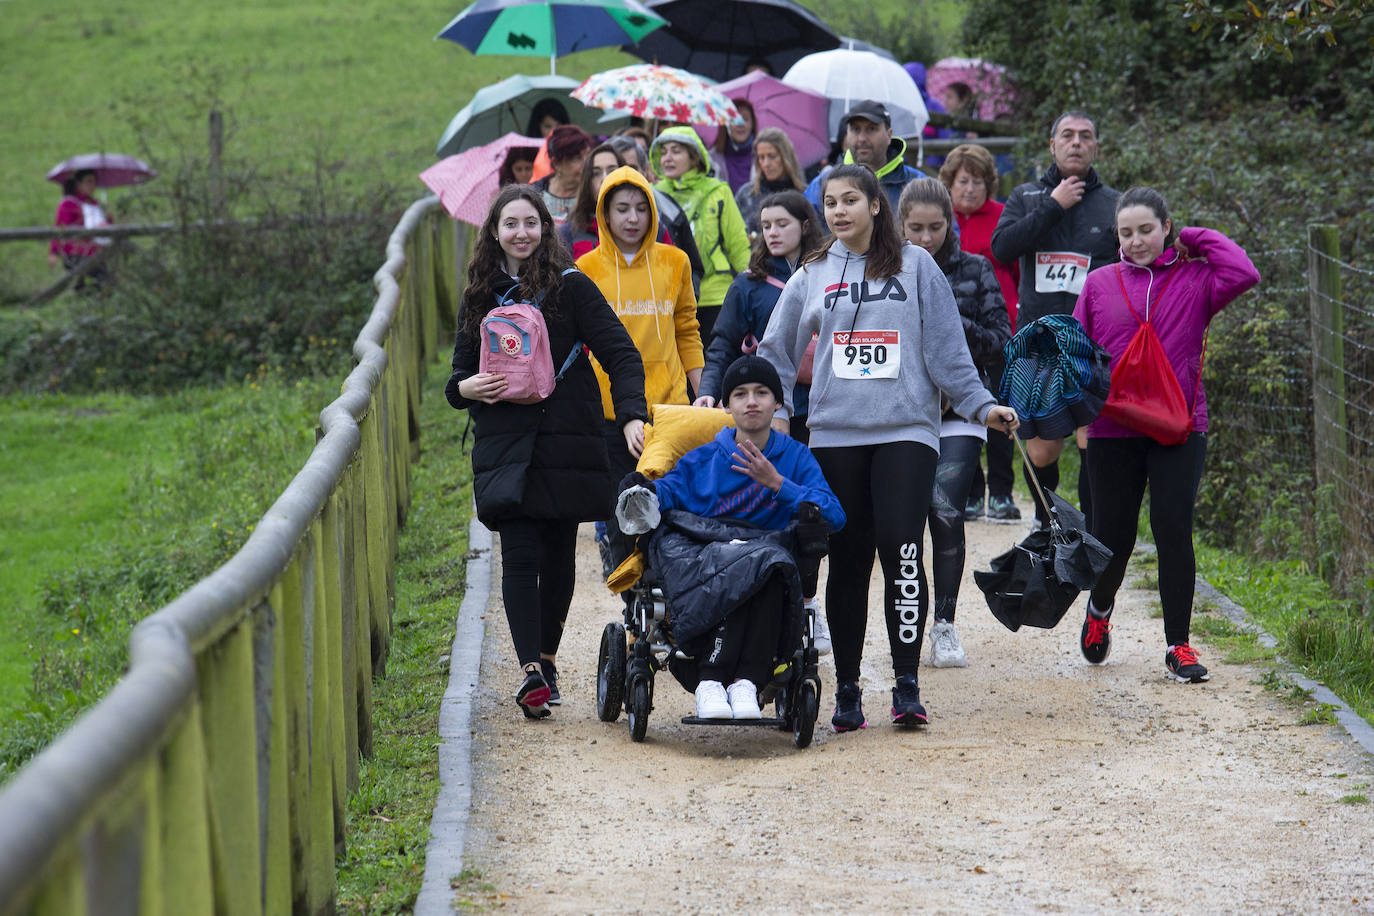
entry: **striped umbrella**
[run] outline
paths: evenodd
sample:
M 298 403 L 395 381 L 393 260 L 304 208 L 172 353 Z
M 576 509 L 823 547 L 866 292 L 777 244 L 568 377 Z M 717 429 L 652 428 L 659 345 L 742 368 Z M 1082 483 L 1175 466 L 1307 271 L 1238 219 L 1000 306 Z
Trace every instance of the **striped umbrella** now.
M 1019 331 L 1004 347 L 1005 368 L 1000 396 L 1003 402 L 1015 409 L 1021 422 L 1016 434 L 1021 438 L 1060 439 L 1096 418 L 1105 403 L 1110 387 L 1110 357 L 1104 349 L 1091 340 L 1079 322 L 1070 315 L 1050 315 L 1038 319 Z

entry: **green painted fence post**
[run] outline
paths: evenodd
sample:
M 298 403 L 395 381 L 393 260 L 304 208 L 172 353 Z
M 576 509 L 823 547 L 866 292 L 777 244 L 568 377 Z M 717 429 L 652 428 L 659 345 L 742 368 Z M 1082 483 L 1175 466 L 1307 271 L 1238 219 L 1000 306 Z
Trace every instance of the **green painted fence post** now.
M 254 705 L 253 630 L 251 618 L 245 617 L 228 633 L 196 655 L 208 776 L 208 801 L 211 814 L 211 848 L 219 913 L 252 916 L 261 913 L 261 876 L 256 718 Z
M 163 898 L 174 912 L 190 916 L 215 913 L 213 874 L 207 807 L 208 795 L 203 727 L 200 704 L 197 699 L 190 706 L 185 717 L 176 727 L 162 755 L 161 797 L 159 802 L 163 874 Z
M 342 628 L 340 532 L 337 520 L 338 506 L 336 489 L 327 498 L 319 520 L 321 546 L 320 557 L 321 580 L 325 601 L 324 610 L 326 622 L 326 695 L 329 713 L 328 752 L 332 777 L 336 852 L 343 849 L 348 783 L 348 763 L 349 755 L 342 672 L 343 662 Z
M 359 753 L 365 757 L 371 757 L 373 742 L 371 678 L 373 671 L 370 588 L 367 559 L 364 473 L 362 469 L 365 445 L 365 438 L 354 461 L 350 466 L 345 483 L 349 495 L 347 536 L 350 544 L 349 569 L 353 582 L 352 588 L 354 596 L 353 620 L 354 640 L 353 689 L 356 693 L 357 736 Z
M 312 842 L 310 808 L 310 704 L 306 634 L 306 616 L 309 611 L 306 589 L 307 571 L 314 566 L 308 535 L 298 544 L 291 561 L 269 598 L 277 617 L 281 633 L 279 640 L 283 658 L 286 743 L 291 869 L 291 896 L 293 913 L 313 912 L 312 875 L 310 853 Z
M 308 535 L 311 561 L 306 568 L 305 611 L 307 618 L 306 646 L 310 745 L 308 771 L 309 790 L 310 846 L 307 851 L 311 896 L 310 913 L 318 913 L 334 904 L 335 829 L 333 772 L 329 755 L 332 743 L 329 686 L 329 627 L 328 604 L 323 583 L 325 576 L 321 523 L 318 516 L 312 524 Z
M 254 614 L 255 642 L 261 647 L 255 655 L 271 666 L 256 672 L 269 682 L 258 687 L 259 701 L 267 693 L 267 717 L 266 734 L 259 736 L 260 747 L 266 744 L 266 759 L 258 764 L 265 767 L 266 786 L 259 789 L 265 796 L 265 822 L 262 826 L 263 911 L 270 916 L 290 912 L 292 904 L 292 877 L 290 773 L 289 686 L 287 671 L 288 648 L 282 610 L 282 579 L 272 587 L 269 598 L 259 606 Z

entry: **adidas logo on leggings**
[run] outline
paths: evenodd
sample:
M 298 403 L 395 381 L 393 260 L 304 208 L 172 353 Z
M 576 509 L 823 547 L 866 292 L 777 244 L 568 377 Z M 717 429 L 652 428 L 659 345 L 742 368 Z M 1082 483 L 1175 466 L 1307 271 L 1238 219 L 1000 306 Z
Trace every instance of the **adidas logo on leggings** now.
M 899 567 L 900 578 L 893 581 L 898 594 L 896 605 L 900 622 L 899 637 L 903 643 L 915 643 L 918 638 L 917 624 L 919 619 L 920 576 L 919 544 L 907 542 L 899 547 L 899 556 L 902 561 Z

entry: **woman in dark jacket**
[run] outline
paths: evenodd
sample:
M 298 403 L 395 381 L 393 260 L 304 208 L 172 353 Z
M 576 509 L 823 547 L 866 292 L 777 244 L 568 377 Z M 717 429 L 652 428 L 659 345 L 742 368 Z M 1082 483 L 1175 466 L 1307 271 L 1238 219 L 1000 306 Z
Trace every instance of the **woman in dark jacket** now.
M 1012 333 L 1000 285 L 990 260 L 962 250 L 952 228 L 953 210 L 950 194 L 938 180 L 927 178 L 912 181 L 904 189 L 897 207 L 905 239 L 930 253 L 948 278 L 960 315 L 969 352 L 986 388 L 991 388 L 987 370 L 996 362 Z M 953 622 L 965 557 L 964 511 L 982 446 L 988 434 L 985 425 L 969 421 L 947 408 L 942 415 L 940 447 L 929 519 L 933 554 L 934 618 L 930 633 L 931 663 L 936 667 L 966 667 L 967 660 Z
M 647 416 L 642 362 L 631 338 L 594 283 L 576 269 L 555 236 L 553 222 L 538 190 L 526 185 L 510 185 L 498 193 L 476 243 L 460 314 L 447 398 L 456 409 L 469 409 L 475 429 L 472 457 L 475 500 L 480 521 L 501 534 L 504 606 L 524 679 L 515 698 L 528 718 L 549 716 L 548 704 L 558 704 L 555 658 L 573 592 L 577 523 L 608 518 L 613 505 L 599 388 L 583 346 L 592 350 L 609 374 L 617 419 L 629 440 L 638 437 Z M 501 400 L 506 384 L 504 375 L 478 372 L 482 319 L 502 301 L 538 303 L 546 323 L 556 371 L 572 353 L 575 357 L 547 399 L 532 405 Z
M 819 247 L 822 241 L 815 212 L 799 191 L 791 190 L 765 196 L 753 218 L 765 226 L 754 241 L 748 270 L 738 275 L 728 291 L 706 352 L 700 396 L 695 403 L 699 406 L 714 406 L 725 399 L 727 393 L 720 390 L 722 378 L 727 367 L 743 353 L 752 353 L 761 339 L 782 289 L 802 258 Z M 795 409 L 791 425 L 792 437 L 806 443 L 805 417 L 809 384 L 799 384 L 793 387 Z

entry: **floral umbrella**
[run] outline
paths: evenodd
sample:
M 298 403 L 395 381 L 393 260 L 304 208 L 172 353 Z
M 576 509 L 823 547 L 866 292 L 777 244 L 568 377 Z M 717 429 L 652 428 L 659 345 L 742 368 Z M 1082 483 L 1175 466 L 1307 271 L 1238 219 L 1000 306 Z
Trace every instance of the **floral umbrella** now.
M 741 116 L 731 101 L 704 78 L 676 68 L 641 63 L 592 75 L 571 93 L 571 97 L 590 107 L 620 111 L 639 117 L 693 124 L 728 124 L 739 120 Z

